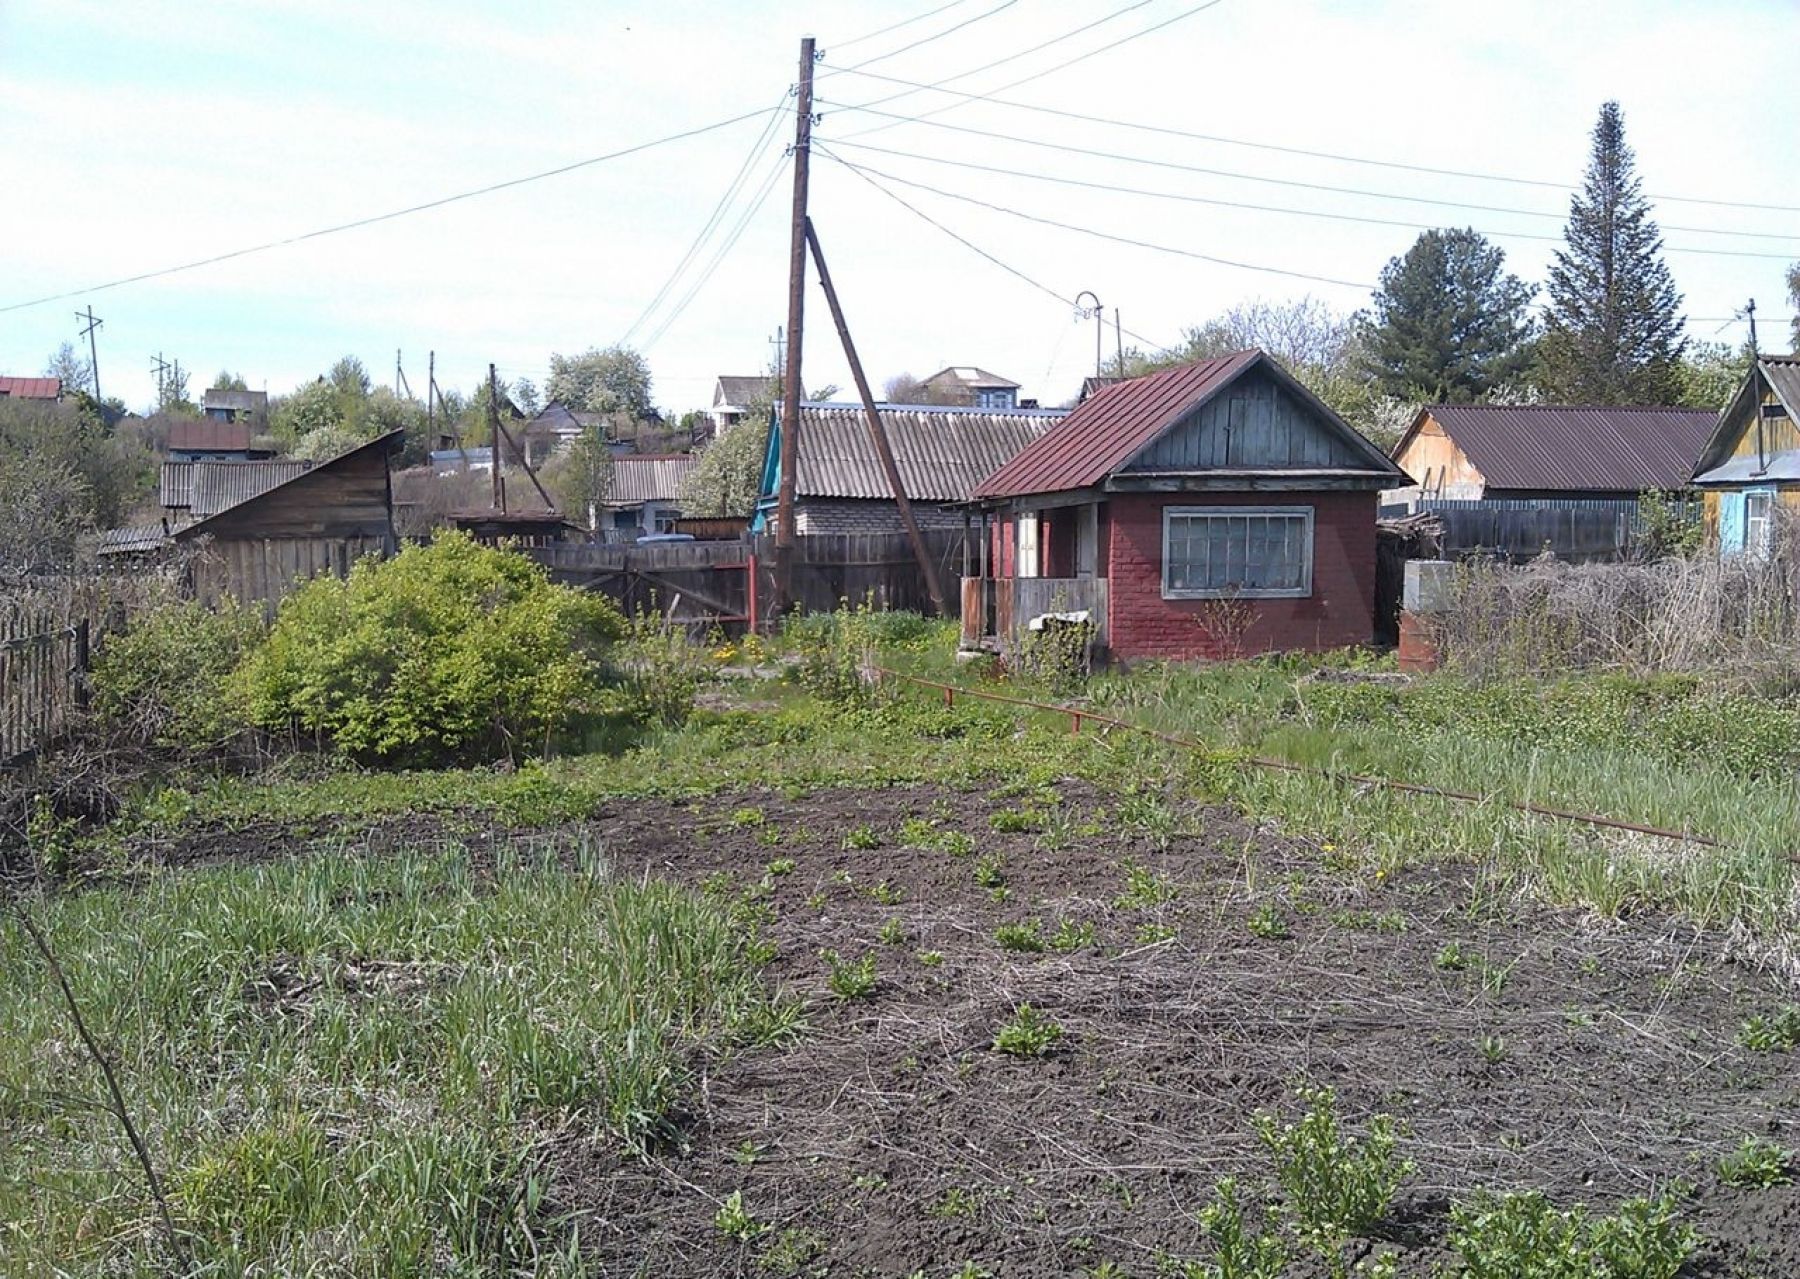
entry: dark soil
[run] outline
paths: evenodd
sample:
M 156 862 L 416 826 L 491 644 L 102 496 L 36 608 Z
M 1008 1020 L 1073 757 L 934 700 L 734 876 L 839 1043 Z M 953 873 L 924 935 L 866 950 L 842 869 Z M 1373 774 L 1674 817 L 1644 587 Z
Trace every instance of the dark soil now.
M 682 1131 L 648 1157 L 625 1156 L 605 1140 L 562 1139 L 550 1156 L 551 1195 L 605 1275 L 951 1276 L 967 1263 L 996 1276 L 1085 1275 L 1109 1261 L 1127 1276 L 1179 1273 L 1171 1261 L 1212 1255 L 1196 1216 L 1221 1176 L 1239 1176 L 1247 1202 L 1266 1202 L 1272 1168 L 1251 1127 L 1259 1108 L 1294 1116 L 1300 1084 L 1331 1085 L 1350 1128 L 1387 1113 L 1403 1125 L 1402 1152 L 1417 1164 L 1375 1246 L 1398 1250 L 1401 1275 L 1426 1276 L 1453 1257 L 1443 1243 L 1451 1200 L 1477 1188 L 1537 1190 L 1600 1210 L 1686 1182 L 1683 1214 L 1707 1239 L 1690 1273 L 1740 1279 L 1800 1275 L 1800 1186 L 1737 1190 L 1720 1183 L 1716 1164 L 1748 1134 L 1800 1146 L 1797 1055 L 1753 1053 L 1736 1043 L 1741 1022 L 1794 1000 L 1779 979 L 1731 960 L 1723 939 L 1658 916 L 1615 921 L 1544 908 L 1466 864 L 1413 868 L 1385 882 L 1328 846 L 1296 841 L 1222 811 L 1118 798 L 1072 782 L 1059 795 L 1001 796 L 927 788 L 615 803 L 579 827 L 554 833 L 453 831 L 478 849 L 489 839 L 597 842 L 621 873 L 662 875 L 767 903 L 764 935 L 778 946 L 768 979 L 807 1000 L 806 1029 L 791 1045 L 705 1061 Z M 1065 1031 L 1048 1057 L 1022 1060 L 992 1051 L 994 1032 L 1027 1001 Z M 998 924 L 1093 925 L 1094 944 L 1068 953 L 1006 951 L 994 939 Z M 873 951 L 879 980 L 870 998 L 843 1003 L 826 988 L 825 949 L 853 960 Z M 304 841 L 263 828 L 192 843 L 189 858 L 259 857 Z M 766 1232 L 742 1243 L 714 1227 L 720 1203 L 735 1190 Z M 1169 901 L 1122 903 L 1130 863 L 1174 889 Z M 429 839 L 441 824 L 421 817 L 365 836 L 376 846 Z M 899 832 L 909 818 L 931 824 L 937 848 L 906 848 Z M 1287 936 L 1263 939 L 1248 927 L 1255 909 L 1268 906 Z M 977 884 L 977 866 L 997 854 L 1005 893 Z M 1314 1258 L 1296 1258 L 1294 1279 L 1326 1273 Z M 896 919 L 904 941 L 881 940 Z

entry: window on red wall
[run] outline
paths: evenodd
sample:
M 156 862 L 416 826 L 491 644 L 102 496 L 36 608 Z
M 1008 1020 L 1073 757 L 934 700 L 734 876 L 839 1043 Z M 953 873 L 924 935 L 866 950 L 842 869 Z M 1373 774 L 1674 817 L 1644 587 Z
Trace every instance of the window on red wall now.
M 1270 507 L 1168 507 L 1163 512 L 1163 597 L 1175 599 L 1244 598 L 1297 598 L 1311 595 L 1313 551 L 1313 508 L 1304 506 Z

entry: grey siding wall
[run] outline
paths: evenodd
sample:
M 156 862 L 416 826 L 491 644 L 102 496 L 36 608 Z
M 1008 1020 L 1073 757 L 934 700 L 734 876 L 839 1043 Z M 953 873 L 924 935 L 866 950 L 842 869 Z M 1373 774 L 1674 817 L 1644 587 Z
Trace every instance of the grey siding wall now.
M 1261 373 L 1245 377 L 1154 444 L 1131 465 L 1130 470 L 1171 471 L 1243 466 L 1263 468 L 1351 466 L 1366 463 L 1302 402 Z
M 894 502 L 857 499 L 804 499 L 797 503 L 795 528 L 798 534 L 894 533 L 904 531 Z M 917 522 L 922 529 L 962 530 L 963 525 L 962 511 L 935 504 L 915 503 L 912 508 Z

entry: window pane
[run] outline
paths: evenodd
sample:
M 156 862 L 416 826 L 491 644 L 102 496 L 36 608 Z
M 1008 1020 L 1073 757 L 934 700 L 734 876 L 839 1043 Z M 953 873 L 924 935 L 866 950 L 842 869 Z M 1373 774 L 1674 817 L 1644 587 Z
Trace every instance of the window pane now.
M 1308 515 L 1300 511 L 1217 511 L 1165 515 L 1166 544 L 1165 577 L 1169 591 L 1211 595 L 1283 593 L 1306 590 L 1311 552 Z

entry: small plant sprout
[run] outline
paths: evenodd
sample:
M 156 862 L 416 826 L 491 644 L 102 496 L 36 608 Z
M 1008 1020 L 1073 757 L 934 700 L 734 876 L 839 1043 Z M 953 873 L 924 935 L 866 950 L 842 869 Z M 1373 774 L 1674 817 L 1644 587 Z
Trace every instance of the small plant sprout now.
M 870 850 L 878 848 L 881 842 L 879 836 L 871 825 L 864 823 L 852 828 L 845 836 L 843 842 L 845 848 L 853 850 Z
M 1390 1116 L 1377 1116 L 1370 1122 L 1367 1136 L 1359 1140 L 1340 1131 L 1333 1089 L 1302 1089 L 1299 1094 L 1307 1110 L 1296 1122 L 1284 1126 L 1269 1112 L 1258 1113 L 1254 1123 L 1261 1141 L 1275 1161 L 1277 1178 L 1285 1197 L 1284 1208 L 1300 1241 L 1326 1256 L 1336 1273 L 1343 1273 L 1342 1253 L 1353 1237 L 1366 1234 L 1388 1210 L 1401 1182 L 1415 1169 L 1411 1162 L 1396 1156 L 1395 1124 Z
M 1154 945 L 1170 941 L 1179 936 L 1176 928 L 1169 924 L 1153 921 L 1146 921 L 1139 924 L 1134 935 L 1138 945 Z
M 715 1215 L 714 1222 L 715 1229 L 720 1233 L 739 1242 L 750 1242 L 767 1231 L 769 1227 L 755 1219 L 744 1206 L 742 1190 L 734 1190 L 724 1201 Z
M 1272 902 L 1265 902 L 1252 911 L 1247 920 L 1248 930 L 1255 936 L 1263 940 L 1280 940 L 1288 938 L 1291 934 L 1279 911 Z
M 1091 922 L 1083 922 L 1079 924 L 1065 918 L 1059 920 L 1057 931 L 1048 939 L 1051 949 L 1064 954 L 1075 952 L 1092 946 L 1095 939 L 1095 925 Z
M 1765 1189 L 1789 1181 L 1795 1156 L 1793 1151 L 1752 1136 L 1744 1138 L 1738 1149 L 1720 1161 L 1718 1169 L 1721 1180 L 1728 1185 L 1741 1188 Z
M 1169 901 L 1175 896 L 1175 888 L 1167 878 L 1152 871 L 1146 866 L 1134 860 L 1127 860 L 1122 865 L 1126 881 L 1124 891 L 1114 899 L 1114 906 L 1119 909 L 1147 909 Z
M 921 965 L 928 967 L 940 967 L 944 961 L 944 956 L 940 951 L 932 950 L 922 950 L 917 952 L 915 957 Z
M 1029 809 L 1004 809 L 992 814 L 990 818 L 990 825 L 997 833 L 1020 833 L 1029 831 L 1041 821 L 1041 815 Z
M 877 903 L 890 906 L 899 904 L 904 898 L 904 890 L 884 879 L 875 885 L 869 886 L 866 890 L 867 894 Z
M 1198 1219 L 1217 1251 L 1214 1265 L 1202 1267 L 1196 1262 L 1184 1268 L 1184 1279 L 1280 1279 L 1285 1274 L 1289 1257 L 1288 1248 L 1279 1236 L 1252 1232 L 1246 1226 L 1238 1196 L 1236 1179 L 1226 1178 L 1216 1185 L 1214 1201 L 1199 1211 Z
M 1742 1024 L 1738 1037 L 1739 1043 L 1746 1048 L 1758 1052 L 1792 1051 L 1800 1045 L 1800 1006 L 1790 1005 L 1773 1014 L 1752 1016 Z
M 979 1199 L 977 1195 L 960 1186 L 952 1185 L 945 1190 L 929 1210 L 932 1215 L 944 1218 L 957 1218 L 973 1216 L 979 1208 Z
M 976 861 L 973 870 L 974 881 L 978 886 L 991 890 L 1005 887 L 1005 878 L 1002 868 L 1002 857 L 996 853 L 983 856 Z
M 733 811 L 728 820 L 728 824 L 733 828 L 740 829 L 760 827 L 767 821 L 764 811 L 759 807 L 742 807 Z
M 791 874 L 797 867 L 794 858 L 782 857 L 769 861 L 765 868 L 765 874 L 771 880 Z
M 1040 1013 L 1028 1002 L 1018 1005 L 1011 1020 L 1004 1024 L 997 1033 L 992 1046 L 996 1051 L 1014 1056 L 1031 1058 L 1042 1057 L 1062 1038 L 1064 1032 L 1060 1024 Z
M 1447 971 L 1461 971 L 1468 966 L 1468 957 L 1459 943 L 1452 941 L 1444 945 L 1438 952 L 1434 962 L 1439 969 Z
M 866 954 L 859 960 L 853 962 L 844 960 L 836 951 L 827 949 L 819 952 L 828 969 L 827 983 L 832 992 L 845 1002 L 867 998 L 876 987 L 876 958 L 873 952 Z
M 1025 953 L 1042 953 L 1046 948 L 1046 942 L 1041 933 L 1039 921 L 1032 919 L 1019 923 L 1000 924 L 995 930 L 995 939 L 1003 950 Z
M 1479 1048 L 1484 1060 L 1493 1066 L 1505 1061 L 1510 1052 L 1504 1039 L 1496 1034 L 1486 1034 L 1479 1040 Z
M 896 916 L 885 921 L 878 932 L 878 938 L 881 943 L 888 945 L 900 945 L 906 941 L 906 930 L 900 918 Z

